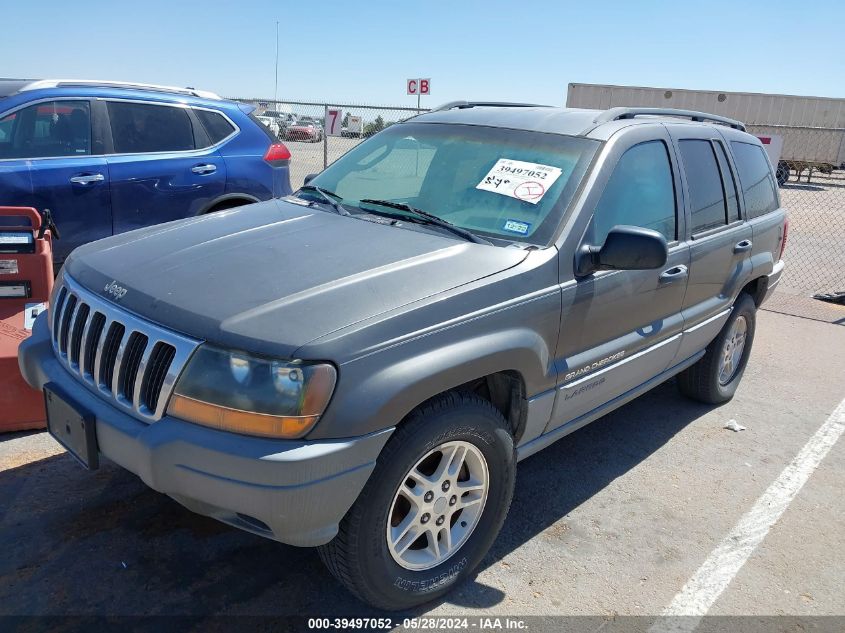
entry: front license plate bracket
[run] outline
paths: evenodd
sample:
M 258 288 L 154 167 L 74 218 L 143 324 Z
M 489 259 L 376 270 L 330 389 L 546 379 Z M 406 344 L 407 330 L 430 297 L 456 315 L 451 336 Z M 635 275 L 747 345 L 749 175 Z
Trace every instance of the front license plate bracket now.
M 48 431 L 78 461 L 87 469 L 94 470 L 99 467 L 99 454 L 96 436 L 96 422 L 94 416 L 71 403 L 66 397 L 51 384 L 46 384 L 44 388 L 45 407 L 47 415 Z

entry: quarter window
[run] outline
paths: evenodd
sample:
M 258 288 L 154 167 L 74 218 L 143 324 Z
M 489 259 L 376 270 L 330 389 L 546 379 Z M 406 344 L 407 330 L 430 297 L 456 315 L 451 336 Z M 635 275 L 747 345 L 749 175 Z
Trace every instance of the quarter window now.
M 731 147 L 735 157 L 740 183 L 744 196 L 747 218 L 751 219 L 776 210 L 779 206 L 774 182 L 769 161 L 762 148 L 753 144 L 737 141 L 731 141 Z
M 129 102 L 108 102 L 108 109 L 114 145 L 114 152 L 119 153 L 139 153 L 180 151 L 191 150 L 195 148 L 193 129 L 190 118 L 185 108 Z
M 619 160 L 604 190 L 594 213 L 594 236 L 596 244 L 603 244 L 608 232 L 616 225 L 631 225 L 656 230 L 665 236 L 668 242 L 676 239 L 676 208 L 673 178 L 666 145 L 661 141 L 649 141 L 628 149 Z
M 216 112 L 205 110 L 195 110 L 196 115 L 200 120 L 206 131 L 212 144 L 218 143 L 233 133 L 235 129 L 224 116 Z
M 726 225 L 727 221 L 725 196 L 724 196 L 722 179 L 713 147 L 709 140 L 680 140 L 679 147 L 689 190 L 691 221 L 691 234 L 695 234 Z
M 0 119 L 0 158 L 42 158 L 87 155 L 91 154 L 91 131 L 90 108 L 88 101 L 62 100 L 35 104 L 12 113 Z

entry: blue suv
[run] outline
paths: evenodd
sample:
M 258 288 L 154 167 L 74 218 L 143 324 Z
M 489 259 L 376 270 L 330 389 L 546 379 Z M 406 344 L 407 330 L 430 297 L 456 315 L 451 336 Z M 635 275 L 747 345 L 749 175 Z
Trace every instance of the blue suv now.
M 49 208 L 63 239 L 54 244 L 54 259 L 59 264 L 76 246 L 125 231 L 290 194 L 289 150 L 251 114 L 254 107 L 226 100 L 206 91 L 116 82 L 0 79 L 0 205 Z

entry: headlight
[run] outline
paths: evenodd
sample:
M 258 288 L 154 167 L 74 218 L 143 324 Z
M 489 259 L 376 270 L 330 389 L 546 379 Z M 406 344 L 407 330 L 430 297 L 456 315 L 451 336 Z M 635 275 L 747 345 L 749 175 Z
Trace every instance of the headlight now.
M 336 380 L 336 369 L 330 364 L 265 359 L 238 352 L 232 352 L 205 345 L 200 347 L 191 359 L 176 385 L 168 407 L 168 414 L 195 423 L 232 432 L 270 437 L 289 438 L 300 438 L 311 429 L 324 411 L 332 395 Z

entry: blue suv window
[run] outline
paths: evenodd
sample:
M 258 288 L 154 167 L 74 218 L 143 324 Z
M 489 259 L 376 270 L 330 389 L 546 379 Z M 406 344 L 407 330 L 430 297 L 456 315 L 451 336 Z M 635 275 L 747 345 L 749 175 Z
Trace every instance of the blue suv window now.
M 88 101 L 60 100 L 38 103 L 16 111 L 4 117 L 0 122 L 0 158 L 42 158 L 87 155 L 91 153 L 91 128 L 90 107 Z
M 218 143 L 233 133 L 235 129 L 224 116 L 216 112 L 196 109 L 195 112 L 205 129 L 212 144 Z
M 193 128 L 187 108 L 129 102 L 112 101 L 107 103 L 115 153 L 139 153 L 185 151 L 195 149 Z

